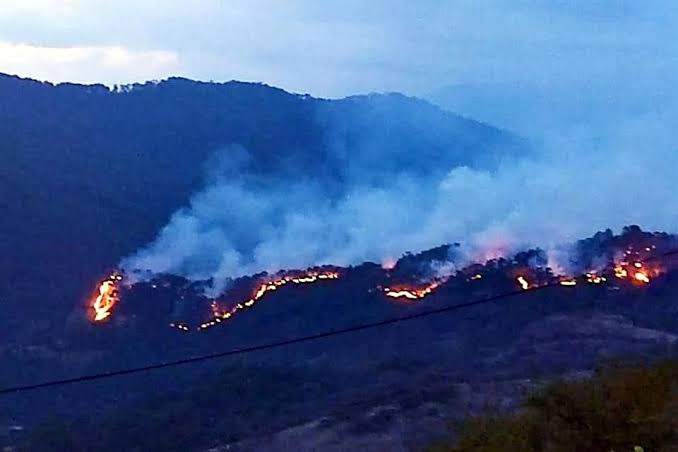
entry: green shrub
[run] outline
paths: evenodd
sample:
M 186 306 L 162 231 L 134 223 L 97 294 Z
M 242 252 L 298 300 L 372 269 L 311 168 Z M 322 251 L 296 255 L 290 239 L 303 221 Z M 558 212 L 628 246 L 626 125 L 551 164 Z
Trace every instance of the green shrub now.
M 498 451 L 546 451 L 550 452 L 571 451 L 632 451 L 636 450 L 653 451 L 678 451 L 678 362 L 667 362 L 650 367 L 608 367 L 597 372 L 592 378 L 552 383 L 539 392 L 528 398 L 517 413 L 503 415 L 489 414 L 472 418 L 461 424 L 456 443 L 431 446 L 431 450 L 460 452 L 473 451 L 487 452 Z

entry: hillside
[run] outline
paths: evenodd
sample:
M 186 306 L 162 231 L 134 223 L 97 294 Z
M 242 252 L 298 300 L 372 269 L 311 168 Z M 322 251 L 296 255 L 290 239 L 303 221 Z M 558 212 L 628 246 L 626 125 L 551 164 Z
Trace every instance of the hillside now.
M 45 329 L 59 323 L 87 297 L 93 281 L 117 264 L 120 259 L 150 241 L 176 208 L 183 206 L 204 181 L 206 167 L 216 152 L 237 144 L 255 156 L 241 173 L 264 184 L 276 177 L 302 175 L 329 186 L 338 197 L 350 172 L 373 168 L 365 173 L 373 185 L 388 184 L 388 177 L 402 168 L 425 174 L 461 165 L 493 169 L 502 158 L 526 152 L 525 144 L 515 137 L 491 127 L 443 111 L 423 101 L 394 94 L 359 96 L 338 100 L 326 100 L 288 93 L 265 85 L 239 82 L 205 83 L 175 77 L 158 83 L 137 84 L 114 91 L 100 85 L 50 84 L 0 74 L 0 153 L 5 164 L 0 172 L 0 190 L 4 215 L 0 227 L 0 272 L 8 277 L 0 289 L 4 310 L 2 334 L 26 334 L 26 319 L 33 319 L 35 329 Z
M 1 386 L 117 369 L 267 343 L 483 299 L 489 301 L 460 310 L 379 328 L 183 367 L 58 388 L 58 398 L 49 390 L 6 396 L 0 431 L 10 444 L 26 437 L 11 428 L 18 423 L 28 433 L 81 445 L 81 449 L 119 450 L 133 444 L 169 450 L 222 448 L 240 450 L 283 450 L 294 442 L 338 451 L 347 444 L 372 450 L 416 448 L 447 432 L 447 422 L 478 413 L 491 404 L 511 411 L 526 393 L 555 378 L 589 374 L 595 367 L 610 360 L 647 361 L 675 356 L 678 333 L 674 320 L 677 313 L 678 259 L 673 251 L 677 237 L 628 227 L 618 236 L 607 230 L 575 243 L 577 260 L 583 268 L 600 267 L 577 276 L 575 286 L 559 284 L 574 278 L 556 276 L 544 263 L 544 252 L 536 249 L 466 267 L 444 281 L 426 297 L 416 300 L 389 297 L 389 291 L 423 286 L 422 275 L 431 276 L 432 264 L 450 256 L 451 245 L 402 257 L 391 270 L 371 263 L 345 268 L 324 269 L 341 275 L 336 279 L 307 284 L 291 282 L 208 329 L 200 326 L 216 319 L 211 302 L 203 296 L 197 284 L 169 274 L 122 289 L 121 299 L 110 319 L 100 324 L 71 321 L 65 335 L 36 337 L 30 346 L 8 343 L 1 358 L 7 365 Z M 215 301 L 222 312 L 258 290 L 262 282 L 305 273 L 291 271 L 283 274 L 242 277 Z M 521 291 L 516 276 L 527 278 L 531 288 Z M 633 268 L 647 276 L 649 283 L 634 278 Z M 178 322 L 189 326 L 186 332 L 171 326 Z M 493 298 L 506 292 L 514 295 L 507 298 Z
M 121 450 L 130 448 L 172 450 L 286 450 L 303 443 L 307 450 L 414 450 L 448 434 L 447 424 L 494 405 L 511 412 L 523 395 L 556 378 L 586 375 L 606 360 L 650 361 L 676 355 L 678 274 L 677 236 L 627 226 L 617 235 L 608 228 L 567 248 L 571 274 L 558 274 L 545 250 L 533 248 L 475 263 L 463 256 L 464 244 L 437 242 L 378 263 L 365 258 L 227 275 L 222 286 L 213 286 L 215 271 L 191 279 L 178 259 L 177 271 L 156 271 L 146 279 L 118 264 L 150 242 L 187 249 L 197 262 L 225 252 L 221 238 L 232 232 L 233 249 L 273 255 L 272 262 L 286 262 L 279 250 L 302 255 L 310 242 L 344 251 L 351 233 L 359 245 L 401 239 L 388 227 L 373 235 L 340 216 L 312 216 L 318 211 L 359 209 L 371 221 L 420 228 L 418 215 L 451 169 L 467 167 L 489 177 L 506 161 L 530 155 L 531 147 L 514 135 L 399 94 L 376 94 L 331 100 L 293 94 L 261 84 L 197 82 L 179 78 L 110 90 L 101 85 L 55 85 L 0 75 L 0 150 L 7 163 L 0 172 L 0 189 L 5 215 L 0 223 L 0 270 L 5 277 L 0 289 L 4 315 L 0 318 L 0 388 L 127 368 L 273 342 L 473 302 L 465 308 L 334 337 L 141 374 L 9 395 L 0 400 L 0 446 L 49 445 L 55 450 Z M 208 211 L 197 223 L 207 231 L 196 250 L 180 235 L 170 242 L 156 239 L 182 211 Z M 253 235 L 278 238 L 278 225 L 292 216 L 330 230 L 331 242 L 301 220 L 288 229 L 295 238 L 282 248 L 243 244 Z M 390 200 L 403 201 L 403 214 L 379 196 L 395 185 Z M 196 199 L 232 190 L 201 205 Z M 339 226 L 325 228 L 325 218 L 336 219 Z M 284 209 L 292 202 L 301 202 L 300 209 Z M 356 204 L 334 202 L 359 197 Z M 441 224 L 451 217 L 433 216 Z

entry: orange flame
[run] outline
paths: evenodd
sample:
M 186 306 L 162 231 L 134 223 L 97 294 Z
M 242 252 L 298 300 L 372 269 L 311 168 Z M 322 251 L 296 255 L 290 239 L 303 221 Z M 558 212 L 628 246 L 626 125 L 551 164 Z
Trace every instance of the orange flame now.
M 643 263 L 636 261 L 631 264 L 625 260 L 615 265 L 614 271 L 617 278 L 622 279 L 628 279 L 633 283 L 642 285 L 651 283 L 651 275 L 658 276 L 663 270 L 657 266 L 652 266 L 648 269 Z
M 114 273 L 108 278 L 100 283 L 97 297 L 94 300 L 91 305 L 94 311 L 93 322 L 100 322 L 108 318 L 112 314 L 112 310 L 118 300 L 118 289 L 117 284 L 124 278 L 120 275 Z
M 587 282 L 588 282 L 592 284 L 600 284 L 607 281 L 607 280 L 608 279 L 603 276 L 598 275 L 595 271 L 591 271 L 593 272 L 586 273 Z
M 281 287 L 289 283 L 296 284 L 308 284 L 320 281 L 338 279 L 340 276 L 338 272 L 310 272 L 297 276 L 288 275 L 282 278 L 263 283 L 257 287 L 252 296 L 248 300 L 238 303 L 234 307 L 227 311 L 220 311 L 216 303 L 212 304 L 214 319 L 199 325 L 198 330 L 204 330 L 234 316 L 239 310 L 243 310 L 251 307 L 271 292 L 277 290 Z
M 616 265 L 614 269 L 615 276 L 620 279 L 625 279 L 628 275 L 628 271 L 621 265 Z
M 530 287 L 530 285 L 528 281 L 522 276 L 518 276 L 517 279 L 517 281 L 520 285 L 523 290 L 528 290 Z
M 639 271 L 634 274 L 634 279 L 642 283 L 648 284 L 650 281 L 649 277 L 646 273 L 642 271 Z
M 440 282 L 436 281 L 422 288 L 406 288 L 400 287 L 395 289 L 387 288 L 383 289 L 386 295 L 387 296 L 393 298 L 405 298 L 414 300 L 421 299 L 425 297 L 434 291 L 440 284 Z

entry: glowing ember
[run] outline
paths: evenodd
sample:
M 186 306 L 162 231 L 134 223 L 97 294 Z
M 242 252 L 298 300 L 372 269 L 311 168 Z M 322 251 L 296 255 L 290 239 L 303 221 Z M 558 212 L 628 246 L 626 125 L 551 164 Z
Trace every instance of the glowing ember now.
M 594 284 L 600 284 L 607 281 L 607 279 L 603 276 L 598 275 L 594 272 L 589 272 L 591 273 L 586 273 L 587 282 Z
M 100 322 L 108 318 L 112 314 L 112 310 L 118 300 L 118 289 L 117 285 L 123 278 L 121 274 L 114 273 L 105 280 L 100 283 L 97 296 L 94 300 L 91 305 L 94 311 L 93 322 Z
M 470 277 L 471 280 L 477 280 L 482 279 L 482 275 L 480 274 L 476 274 Z
M 523 290 L 528 290 L 530 287 L 529 282 L 522 276 L 518 276 L 517 279 L 517 281 L 520 285 Z
M 173 328 L 175 328 L 183 332 L 189 332 L 189 327 L 186 325 L 182 323 L 170 323 L 169 326 Z
M 401 298 L 405 298 L 413 300 L 421 299 L 425 297 L 434 291 L 441 283 L 436 281 L 422 288 L 404 288 L 400 287 L 395 289 L 387 288 L 383 289 L 386 295 L 386 296 L 397 299 Z
M 628 274 L 627 270 L 622 266 L 621 265 L 617 265 L 616 267 L 615 265 L 614 272 L 616 277 L 622 279 L 627 278 Z
M 656 264 L 646 265 L 648 264 L 637 261 L 631 263 L 627 261 L 622 261 L 615 265 L 614 272 L 615 276 L 620 279 L 627 279 L 637 285 L 649 284 L 652 276 L 659 276 L 662 272 L 662 268 Z
M 412 290 L 391 290 L 387 288 L 385 290 L 387 296 L 395 298 L 401 298 L 418 299 L 423 297 L 417 292 Z
M 251 298 L 235 305 L 234 307 L 227 311 L 220 311 L 216 303 L 212 303 L 212 309 L 215 317 L 211 321 L 200 324 L 197 330 L 203 330 L 222 322 L 222 320 L 229 319 L 235 315 L 238 311 L 251 307 L 263 298 L 269 293 L 277 290 L 281 287 L 287 284 L 308 284 L 326 280 L 334 280 L 340 277 L 339 272 L 331 272 L 311 272 L 300 275 L 288 275 L 279 279 L 266 282 L 259 285 L 254 292 Z
M 566 279 L 560 281 L 560 285 L 565 286 L 576 286 L 577 283 L 575 279 Z
M 649 276 L 645 273 L 640 271 L 634 274 L 634 278 L 635 280 L 646 284 L 650 282 Z

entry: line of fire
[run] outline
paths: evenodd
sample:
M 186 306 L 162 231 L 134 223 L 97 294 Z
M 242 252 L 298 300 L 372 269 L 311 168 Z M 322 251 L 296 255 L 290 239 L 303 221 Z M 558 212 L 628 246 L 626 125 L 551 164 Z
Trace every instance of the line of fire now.
M 449 256 L 454 246 L 447 245 L 415 255 L 408 254 L 393 264 L 370 270 L 375 281 L 376 293 L 381 293 L 385 299 L 415 305 L 445 288 L 449 291 L 462 285 L 483 286 L 505 291 L 526 291 L 545 286 L 560 286 L 566 289 L 588 286 L 598 286 L 614 291 L 624 288 L 643 288 L 664 274 L 678 267 L 675 256 L 663 256 L 676 245 L 673 238 L 634 230 L 622 236 L 607 235 L 607 248 L 587 251 L 584 240 L 577 265 L 588 269 L 577 275 L 559 275 L 551 269 L 541 250 L 532 250 L 516 254 L 513 258 L 496 258 L 481 264 L 472 264 L 447 276 L 430 276 L 434 264 Z M 327 266 L 303 271 L 280 272 L 274 275 L 263 274 L 237 279 L 225 293 L 213 299 L 203 297 L 208 306 L 207 311 L 191 321 L 176 319 L 168 325 L 180 332 L 203 331 L 234 320 L 241 313 L 253 308 L 283 289 L 293 286 L 309 287 L 342 279 L 345 268 Z M 90 319 L 94 324 L 110 322 L 121 300 L 131 294 L 148 295 L 161 290 L 170 298 L 175 297 L 179 306 L 189 292 L 200 292 L 199 283 L 187 283 L 179 277 L 167 277 L 147 282 L 125 285 L 124 275 L 117 270 L 100 282 L 90 302 Z M 175 317 L 181 315 L 181 308 L 167 314 Z

